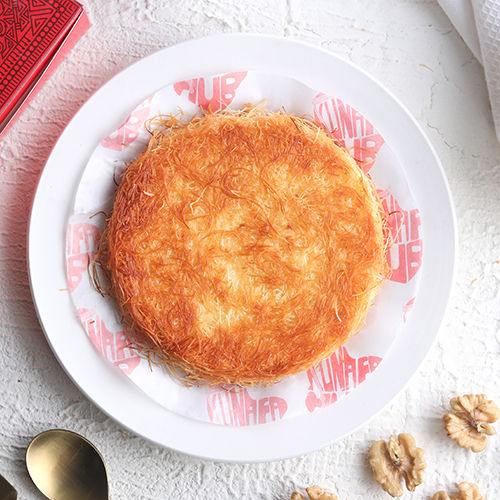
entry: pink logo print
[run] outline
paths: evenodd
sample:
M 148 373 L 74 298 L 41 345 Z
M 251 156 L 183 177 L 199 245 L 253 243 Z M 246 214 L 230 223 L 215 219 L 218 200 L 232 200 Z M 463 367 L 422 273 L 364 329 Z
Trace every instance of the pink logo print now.
M 101 145 L 105 148 L 117 151 L 122 151 L 138 137 L 140 131 L 148 117 L 151 103 L 154 97 L 154 95 L 142 102 L 139 106 L 135 108 L 120 128 L 102 140 Z
M 305 405 L 309 412 L 313 412 L 317 408 L 325 407 L 335 403 L 338 399 L 339 395 L 347 394 L 363 382 L 368 374 L 373 372 L 380 363 L 382 358 L 375 356 L 365 356 L 357 358 L 352 358 L 348 353 L 346 347 L 341 347 L 328 358 L 318 365 L 307 371 L 307 375 L 309 382 L 308 392 L 305 401 Z
M 227 107 L 233 100 L 236 94 L 236 91 L 248 73 L 244 71 L 242 72 L 234 72 L 208 78 L 195 78 L 191 80 L 181 81 L 174 84 L 174 90 L 180 96 L 182 92 L 187 91 L 189 101 L 200 106 L 202 109 L 217 112 Z
M 257 424 L 261 424 L 282 419 L 286 412 L 288 407 L 286 401 L 282 398 L 273 396 L 267 397 L 257 400 L 253 399 L 245 388 L 234 386 L 227 390 L 221 387 L 212 387 L 208 389 L 207 402 L 207 407 L 209 418 L 211 422 L 228 426 L 245 426 Z
M 402 283 L 406 283 L 410 281 L 421 267 L 423 254 L 420 213 L 418 209 L 402 210 L 396 199 L 386 191 L 378 191 L 378 194 L 385 211 L 389 216 L 388 221 L 391 233 L 393 244 L 389 250 L 388 255 L 388 261 L 393 270 L 391 278 L 391 281 Z
M 414 297 L 405 304 L 402 309 L 403 313 L 403 322 L 406 323 L 407 321 L 408 313 L 410 312 L 414 305 L 415 299 L 415 297 Z
M 89 265 L 93 260 L 98 244 L 100 237 L 99 229 L 95 225 L 87 223 L 76 223 L 78 224 L 69 225 L 67 230 L 66 253 L 67 257 L 66 260 L 68 283 L 69 291 L 73 292 L 82 280 L 83 273 L 87 271 Z
M 313 100 L 313 106 L 314 118 L 317 123 L 322 125 L 329 130 L 342 146 L 351 151 L 352 155 L 362 170 L 367 173 L 375 161 L 376 155 L 384 143 L 382 136 L 376 132 L 372 124 L 359 112 L 339 99 L 334 98 L 322 93 L 318 93 Z
M 125 374 L 130 375 L 140 362 L 140 358 L 135 350 L 130 348 L 125 332 L 121 331 L 115 332 L 110 332 L 104 323 L 95 312 L 87 309 L 80 309 L 77 311 L 84 328 L 93 344 L 104 356 L 107 359 L 122 370 Z

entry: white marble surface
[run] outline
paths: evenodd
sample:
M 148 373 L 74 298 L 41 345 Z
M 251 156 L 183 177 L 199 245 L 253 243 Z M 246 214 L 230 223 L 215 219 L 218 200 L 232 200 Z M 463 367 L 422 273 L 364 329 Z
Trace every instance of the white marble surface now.
M 337 493 L 340 499 L 390 498 L 372 481 L 366 457 L 371 441 L 402 431 L 411 432 L 425 451 L 428 464 L 424 484 L 406 498 L 427 499 L 438 489 L 452 490 L 456 481 L 476 481 L 488 500 L 500 496 L 500 436 L 492 437 L 486 451 L 474 455 L 447 439 L 440 419 L 451 395 L 481 391 L 500 402 L 500 147 L 495 137 L 482 69 L 434 0 L 256 0 L 252 2 L 237 0 L 84 0 L 93 27 L 70 54 L 0 145 L 0 472 L 17 487 L 23 500 L 41 498 L 28 478 L 24 464 L 25 447 L 34 434 L 51 427 L 66 427 L 84 434 L 98 446 L 108 463 L 112 499 L 288 499 L 294 488 L 317 483 Z M 125 432 L 84 398 L 60 368 L 40 330 L 30 296 L 25 256 L 25 243 L 30 201 L 40 172 L 55 140 L 73 114 L 100 85 L 130 63 L 162 47 L 203 35 L 238 31 L 270 33 L 309 41 L 361 65 L 394 92 L 414 115 L 432 140 L 448 176 L 457 209 L 459 237 L 457 281 L 447 317 L 436 345 L 407 388 L 389 407 L 357 432 L 324 449 L 296 459 L 256 465 L 234 465 L 195 460 L 158 447 Z

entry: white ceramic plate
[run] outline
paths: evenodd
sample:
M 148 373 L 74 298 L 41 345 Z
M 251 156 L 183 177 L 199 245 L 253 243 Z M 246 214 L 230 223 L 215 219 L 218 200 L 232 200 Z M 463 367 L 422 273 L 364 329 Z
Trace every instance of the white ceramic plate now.
M 126 428 L 160 445 L 196 456 L 218 460 L 244 462 L 275 460 L 303 454 L 331 443 L 365 423 L 385 406 L 408 382 L 433 344 L 445 311 L 453 280 L 455 257 L 455 219 L 449 190 L 441 165 L 429 142 L 416 122 L 398 100 L 362 70 L 324 50 L 300 42 L 259 35 L 222 35 L 191 41 L 164 49 L 134 64 L 116 76 L 93 95 L 74 117 L 57 142 L 42 173 L 33 204 L 29 232 L 29 267 L 32 292 L 38 315 L 48 341 L 58 360 L 72 380 L 96 405 Z M 246 427 L 226 427 L 193 420 L 172 413 L 150 399 L 97 352 L 89 341 L 76 316 L 69 294 L 59 290 L 66 287 L 64 260 L 66 225 L 82 170 L 98 142 L 121 123 L 138 102 L 169 82 L 187 79 L 196 75 L 243 70 L 252 69 L 289 76 L 326 93 L 350 96 L 346 101 L 370 120 L 400 159 L 420 210 L 425 239 L 423 269 L 418 296 L 406 326 L 377 370 L 351 394 L 333 405 L 308 415 L 269 424 Z

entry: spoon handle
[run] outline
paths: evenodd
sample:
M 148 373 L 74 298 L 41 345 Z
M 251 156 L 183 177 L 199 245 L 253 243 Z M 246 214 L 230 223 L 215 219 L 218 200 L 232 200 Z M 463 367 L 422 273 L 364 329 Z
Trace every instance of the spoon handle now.
M 17 492 L 11 484 L 1 475 L 0 476 L 0 500 L 17 500 L 18 496 Z

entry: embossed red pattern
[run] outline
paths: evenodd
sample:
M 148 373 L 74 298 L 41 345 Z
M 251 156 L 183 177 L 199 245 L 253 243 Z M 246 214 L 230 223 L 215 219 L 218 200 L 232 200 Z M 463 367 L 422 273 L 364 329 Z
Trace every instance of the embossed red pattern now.
M 82 6 L 73 0 L 0 0 L 0 108 L 4 106 L 12 96 L 19 88 L 24 79 L 28 77 L 65 30 L 71 25 L 82 10 Z

